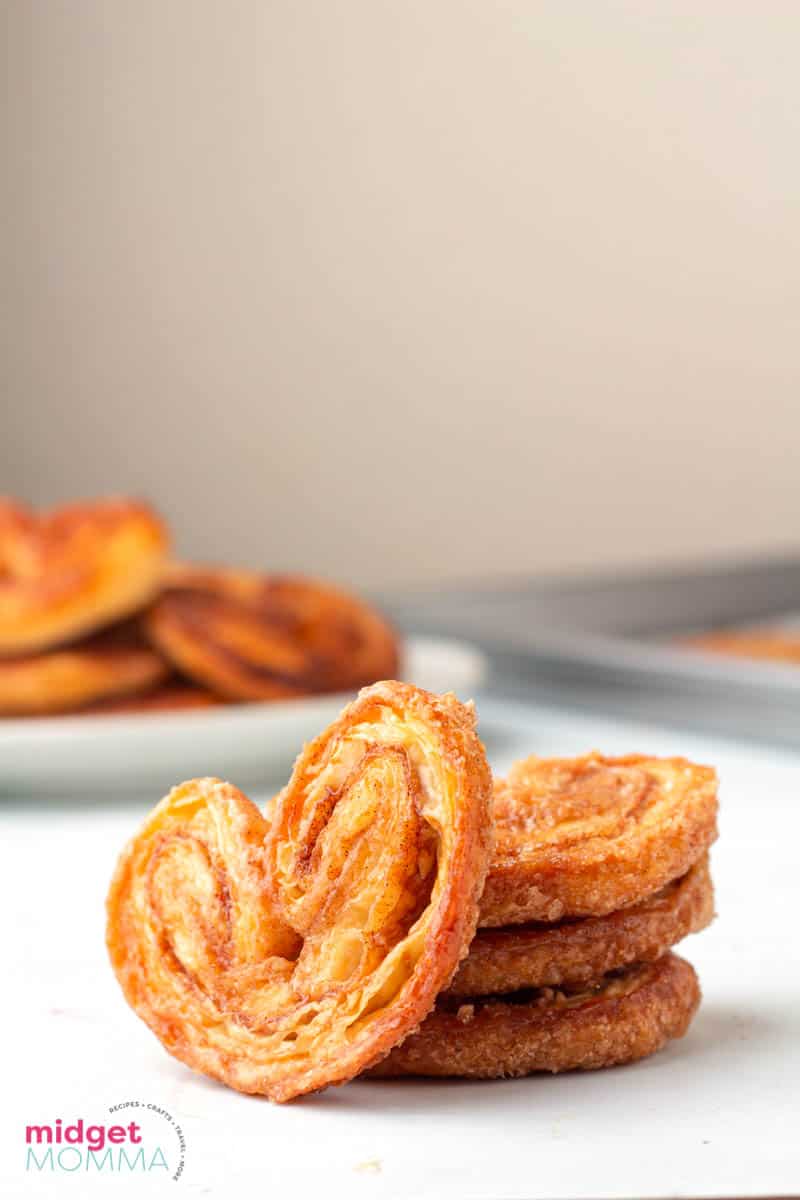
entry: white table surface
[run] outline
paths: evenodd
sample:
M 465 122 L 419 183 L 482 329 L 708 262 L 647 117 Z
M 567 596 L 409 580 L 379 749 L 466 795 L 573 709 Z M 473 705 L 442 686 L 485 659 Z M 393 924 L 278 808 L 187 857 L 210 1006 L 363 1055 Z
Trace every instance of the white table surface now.
M 4 800 L 0 806 L 0 883 L 3 919 L 3 1079 L 0 1121 L 0 1194 L 4 1197 L 112 1194 L 271 1197 L 414 1198 L 748 1196 L 800 1192 L 800 855 L 800 755 L 573 713 L 488 703 L 478 708 L 492 764 L 499 771 L 524 753 L 576 753 L 594 747 L 610 752 L 682 753 L 717 766 L 722 780 L 721 836 L 712 856 L 719 917 L 711 929 L 689 940 L 682 948 L 700 974 L 705 1000 L 688 1036 L 648 1061 L 616 1070 L 500 1082 L 356 1082 L 284 1107 L 234 1093 L 191 1072 L 170 1057 L 125 1004 L 105 959 L 103 899 L 116 854 L 157 796 L 136 802 L 107 796 L 82 802 Z M 79 1172 L 60 1175 L 25 1173 L 24 1125 L 81 1117 L 110 1125 L 109 1106 L 133 1098 L 158 1103 L 180 1120 L 186 1136 L 185 1172 L 180 1182 Z

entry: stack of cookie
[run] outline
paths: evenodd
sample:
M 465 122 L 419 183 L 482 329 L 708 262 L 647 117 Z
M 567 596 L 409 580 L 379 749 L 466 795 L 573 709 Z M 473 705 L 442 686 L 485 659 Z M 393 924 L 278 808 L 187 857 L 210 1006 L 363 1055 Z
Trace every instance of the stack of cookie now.
M 694 969 L 670 951 L 675 942 L 708 923 L 714 908 L 706 854 L 716 835 L 717 785 L 713 770 L 680 759 L 584 757 L 572 760 L 528 759 L 494 784 L 471 706 L 394 680 L 366 688 L 299 756 L 290 780 L 264 813 L 232 785 L 204 777 L 179 785 L 160 803 L 122 853 L 109 891 L 107 941 L 115 972 L 131 1006 L 175 1057 L 231 1087 L 285 1101 L 362 1075 L 510 1076 L 613 1065 L 644 1057 L 685 1032 L 700 999 Z
M 515 765 L 506 779 L 494 783 L 495 849 L 481 902 L 479 930 L 449 988 L 421 1027 L 372 1072 L 382 1076 L 413 1074 L 476 1077 L 520 1076 L 531 1072 L 603 1067 L 642 1058 L 685 1032 L 701 998 L 695 971 L 670 948 L 711 921 L 715 907 L 707 851 L 716 836 L 717 790 L 714 770 L 681 759 L 607 758 L 595 753 L 573 760 L 531 758 Z
M 399 643 L 393 629 L 366 602 L 328 584 L 310 578 L 167 563 L 169 539 L 165 523 L 146 505 L 130 499 L 102 499 L 63 507 L 41 515 L 12 500 L 0 500 L 0 715 L 34 716 L 81 711 L 96 713 L 166 711 L 351 690 L 398 672 Z

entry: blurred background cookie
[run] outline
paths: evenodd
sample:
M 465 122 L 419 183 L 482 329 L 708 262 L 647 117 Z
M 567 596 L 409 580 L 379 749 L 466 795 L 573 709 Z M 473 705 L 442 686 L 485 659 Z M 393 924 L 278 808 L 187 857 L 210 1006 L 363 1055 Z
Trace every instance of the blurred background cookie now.
M 0 659 L 0 715 L 48 715 L 71 712 L 145 691 L 165 680 L 171 671 L 160 655 L 147 645 L 129 627 L 94 636 L 77 645 L 32 656 L 12 659 Z
M 167 527 L 149 506 L 131 499 L 110 498 L 66 505 L 39 515 L 13 500 L 0 501 L 0 655 L 15 656 L 60 646 L 104 628 L 141 609 L 155 596 L 161 582 L 168 546 Z
M 144 628 L 149 638 L 180 672 L 221 695 L 234 700 L 261 700 L 349 690 L 398 673 L 398 639 L 386 621 L 367 603 L 331 585 L 303 577 L 186 566 L 173 569 L 167 588 L 145 617 Z
M 283 699 L 357 690 L 361 686 L 399 674 L 399 637 L 369 603 L 335 586 L 302 576 L 167 563 L 169 538 L 165 522 L 146 504 L 118 497 L 65 505 L 40 515 L 13 499 L 0 500 L 0 717 L 84 711 L 93 715 L 178 712 L 232 703 Z

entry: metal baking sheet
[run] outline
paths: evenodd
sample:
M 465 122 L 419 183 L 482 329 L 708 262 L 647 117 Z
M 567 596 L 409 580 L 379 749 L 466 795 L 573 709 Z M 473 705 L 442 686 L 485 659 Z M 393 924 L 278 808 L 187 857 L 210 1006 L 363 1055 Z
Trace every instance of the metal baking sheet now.
M 410 628 L 467 635 L 493 654 L 495 688 L 508 694 L 541 698 L 756 739 L 800 747 L 800 667 L 725 657 L 679 647 L 676 639 L 683 633 L 763 622 L 800 628 L 800 558 L 708 568 L 577 580 L 515 581 L 495 586 L 478 585 L 389 597 L 388 606 L 399 623 Z

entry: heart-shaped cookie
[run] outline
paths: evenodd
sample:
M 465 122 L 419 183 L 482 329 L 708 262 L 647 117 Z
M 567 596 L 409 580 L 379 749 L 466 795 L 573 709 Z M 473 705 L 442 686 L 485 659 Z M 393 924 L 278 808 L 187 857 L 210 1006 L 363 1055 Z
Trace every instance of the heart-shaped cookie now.
M 491 848 L 490 774 L 472 710 L 451 696 L 437 697 L 409 685 L 385 681 L 364 690 L 329 729 L 306 747 L 268 819 L 238 789 L 214 779 L 195 780 L 177 787 L 155 810 L 122 855 L 109 894 L 107 939 L 112 962 L 127 999 L 171 1053 L 191 1066 L 238 1089 L 281 1101 L 349 1079 L 382 1058 L 421 1022 L 451 978 L 472 937 Z

